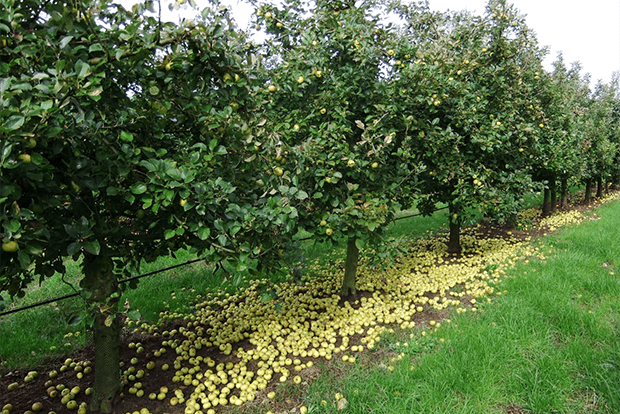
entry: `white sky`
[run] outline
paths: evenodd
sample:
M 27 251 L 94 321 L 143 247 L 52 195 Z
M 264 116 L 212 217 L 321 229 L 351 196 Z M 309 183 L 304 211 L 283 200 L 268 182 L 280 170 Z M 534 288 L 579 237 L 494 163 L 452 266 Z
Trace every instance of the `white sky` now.
M 609 83 L 613 72 L 620 70 L 620 0 L 509 0 L 526 18 L 527 25 L 535 31 L 540 45 L 549 47 L 549 53 L 544 63 L 549 71 L 552 67 L 551 63 L 556 59 L 558 52 L 562 52 L 567 66 L 578 60 L 582 66 L 582 75 L 590 73 L 592 86 L 600 79 L 605 83 Z M 465 9 L 480 14 L 484 13 L 487 0 L 429 0 L 430 7 L 435 10 L 460 10 Z M 220 0 L 230 6 L 236 21 L 242 29 L 247 29 L 249 16 L 254 10 L 242 0 Z M 172 11 L 167 17 L 173 21 L 178 21 L 180 15 L 188 17 L 192 14 L 188 9 L 181 13 Z M 195 0 L 200 10 L 202 1 L 206 6 L 206 0 Z M 120 0 L 124 2 L 135 2 L 135 0 Z
M 509 0 L 522 14 L 526 15 L 526 24 L 535 31 L 540 45 L 549 47 L 550 51 L 545 63 L 549 70 L 559 51 L 561 51 L 567 64 L 578 61 L 582 64 L 582 73 L 590 73 L 594 85 L 599 78 L 605 83 L 610 83 L 612 72 L 620 70 L 620 0 Z M 447 9 L 456 10 L 466 9 L 479 14 L 483 14 L 487 0 L 428 0 L 431 8 L 442 11 Z

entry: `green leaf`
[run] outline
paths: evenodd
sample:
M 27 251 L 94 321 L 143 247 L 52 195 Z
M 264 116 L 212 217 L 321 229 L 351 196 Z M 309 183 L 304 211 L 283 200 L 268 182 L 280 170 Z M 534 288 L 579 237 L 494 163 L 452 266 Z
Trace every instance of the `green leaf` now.
M 127 317 L 128 319 L 136 321 L 141 319 L 142 316 L 139 310 L 132 310 L 127 313 Z
M 71 36 L 67 36 L 62 39 L 59 44 L 61 50 L 62 49 L 73 39 L 73 36 L 69 35 Z
M 201 240 L 207 240 L 210 235 L 210 229 L 207 227 L 200 227 L 197 232 L 198 236 Z
M 5 128 L 9 130 L 14 130 L 18 129 L 23 125 L 25 120 L 24 116 L 20 115 L 14 115 L 10 117 L 9 117 L 5 124 Z
M 365 244 L 364 240 L 360 239 L 356 239 L 355 242 L 356 245 L 359 250 L 361 250 L 363 249 Z
M 165 232 L 164 236 L 166 240 L 170 239 L 176 236 L 176 231 L 173 229 L 167 229 Z
M 30 267 L 31 261 L 30 256 L 26 251 L 22 250 L 21 249 L 18 253 L 18 259 L 22 268 L 23 269 L 27 269 Z
M 90 65 L 88 63 L 81 61 L 83 60 L 78 60 L 75 65 L 75 70 L 78 76 L 78 77 L 83 78 L 87 76 L 91 73 L 90 69 Z
M 101 248 L 99 243 L 97 239 L 93 241 L 87 241 L 83 243 L 85 250 L 89 253 L 94 255 L 98 255 L 100 252 Z
M 160 91 L 158 87 L 154 85 L 149 88 L 149 92 L 151 95 L 155 95 L 159 94 Z
M 308 198 L 308 194 L 305 191 L 301 190 L 299 191 L 298 191 L 296 195 L 295 195 L 297 199 L 302 200 L 306 199 Z
M 120 135 L 120 139 L 123 141 L 128 142 L 132 142 L 134 138 L 133 136 L 134 135 L 130 133 L 125 131 L 121 131 Z
M 81 325 L 84 319 L 83 318 L 81 315 L 74 315 L 69 319 L 68 323 L 70 326 L 75 327 Z
M 80 243 L 76 242 L 72 242 L 67 248 L 67 251 L 68 255 L 73 256 L 79 252 L 80 252 L 81 248 L 81 247 Z
M 130 187 L 133 194 L 142 194 L 146 192 L 147 191 L 147 187 L 146 184 L 142 183 L 135 183 Z

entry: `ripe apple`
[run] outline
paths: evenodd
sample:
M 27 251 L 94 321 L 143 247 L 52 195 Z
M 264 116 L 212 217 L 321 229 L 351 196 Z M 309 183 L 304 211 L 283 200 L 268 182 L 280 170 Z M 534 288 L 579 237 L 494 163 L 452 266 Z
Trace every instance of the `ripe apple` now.
M 295 124 L 293 127 L 294 130 L 297 131 L 300 129 L 300 125 L 299 124 Z
M 299 76 L 297 80 L 298 83 L 301 84 L 305 81 L 303 80 L 305 80 L 303 76 Z
M 278 88 L 274 85 L 272 84 L 268 86 L 268 91 L 271 92 L 275 92 L 277 89 Z
M 30 163 L 31 161 L 31 156 L 28 154 L 20 154 L 18 158 L 24 163 Z
M 283 171 L 284 172 L 282 168 L 280 167 L 275 167 L 274 171 L 274 175 L 278 176 L 278 177 L 283 175 Z
M 186 199 L 182 199 L 179 201 L 179 205 L 182 207 L 184 207 L 188 200 Z
M 377 168 L 379 164 L 377 162 L 373 162 L 371 165 L 371 168 L 375 169 Z
M 333 230 L 331 228 L 327 228 L 326 230 L 326 234 L 327 236 L 331 236 L 333 234 Z
M 327 224 L 328 223 L 324 220 L 321 220 L 320 225 L 321 226 L 326 226 Z
M 349 159 L 347 162 L 347 166 L 350 167 L 354 166 L 355 165 L 355 161 L 353 159 Z
M 321 78 L 322 76 L 322 71 L 318 70 L 315 72 L 315 76 L 318 78 Z
M 19 245 L 14 241 L 8 241 L 2 243 L 2 250 L 6 252 L 12 253 L 17 251 L 18 249 L 19 251 Z

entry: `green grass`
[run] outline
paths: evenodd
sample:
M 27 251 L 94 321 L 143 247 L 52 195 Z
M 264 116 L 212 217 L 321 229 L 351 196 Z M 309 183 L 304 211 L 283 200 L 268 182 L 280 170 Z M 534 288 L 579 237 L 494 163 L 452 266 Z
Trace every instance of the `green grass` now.
M 337 413 L 334 392 L 341 392 L 347 400 L 349 413 L 505 413 L 511 406 L 533 413 L 620 413 L 620 272 L 617 266 L 620 259 L 620 201 L 599 208 L 602 219 L 570 227 L 539 241 L 551 251 L 547 260 L 520 264 L 508 274 L 501 287 L 508 292 L 485 306 L 479 314 L 452 315 L 452 323 L 445 323 L 435 332 L 415 331 L 412 338 L 405 332 L 391 334 L 369 360 L 345 371 L 327 366 L 321 378 L 311 384 L 305 403 L 311 407 L 320 407 L 323 400 L 329 402 L 320 412 Z

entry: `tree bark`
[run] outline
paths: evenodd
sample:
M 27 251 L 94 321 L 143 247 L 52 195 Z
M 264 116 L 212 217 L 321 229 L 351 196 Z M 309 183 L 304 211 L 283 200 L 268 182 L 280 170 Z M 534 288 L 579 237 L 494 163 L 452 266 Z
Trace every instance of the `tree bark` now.
M 356 294 L 356 278 L 359 255 L 359 250 L 356 244 L 356 237 L 352 237 L 348 239 L 345 267 L 345 271 L 340 295 L 343 297 Z
M 89 410 L 107 413 L 113 412 L 114 401 L 121 388 L 120 361 L 120 316 L 118 307 L 120 295 L 112 296 L 119 291 L 117 278 L 113 271 L 113 264 L 111 258 L 107 256 L 100 256 L 86 255 L 83 262 L 84 280 L 83 287 L 93 294 L 92 302 L 95 314 L 93 329 L 94 351 L 95 355 L 94 380 L 93 394 Z
M 562 178 L 561 181 L 561 189 L 560 204 L 560 208 L 564 208 L 567 206 L 568 196 L 568 182 L 567 178 Z
M 550 205 L 549 201 L 550 197 L 550 191 L 548 187 L 544 189 L 543 194 L 543 199 L 542 214 L 544 218 L 550 214 Z
M 557 192 L 556 181 L 554 177 L 549 183 L 550 195 L 550 212 L 553 213 L 556 211 L 557 205 Z
M 591 199 L 592 185 L 592 181 L 591 179 L 587 179 L 586 182 L 585 194 L 584 199 L 584 203 L 589 203 Z
M 598 178 L 597 181 L 597 188 L 596 197 L 598 198 L 602 198 L 603 194 L 603 182 L 602 178 Z
M 459 254 L 463 251 L 460 243 L 460 222 L 461 224 L 460 209 L 450 202 L 449 207 L 449 232 L 448 253 L 453 254 Z

